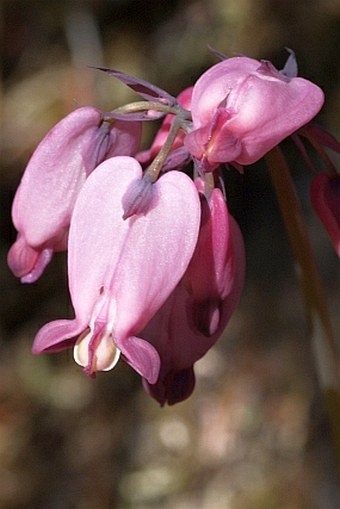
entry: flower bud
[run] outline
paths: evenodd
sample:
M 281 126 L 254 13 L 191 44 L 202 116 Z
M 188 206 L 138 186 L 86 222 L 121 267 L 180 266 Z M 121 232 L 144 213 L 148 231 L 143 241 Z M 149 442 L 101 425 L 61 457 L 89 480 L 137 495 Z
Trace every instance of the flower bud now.
M 301 78 L 287 76 L 279 71 L 269 62 L 243 57 L 235 57 L 223 61 L 213 66 L 201 76 L 194 86 L 191 104 L 193 131 L 186 136 L 184 144 L 195 158 L 202 160 L 203 168 L 210 171 L 220 164 L 234 161 L 242 165 L 254 163 L 285 138 L 311 120 L 319 112 L 324 100 L 324 95 L 320 88 L 309 81 Z

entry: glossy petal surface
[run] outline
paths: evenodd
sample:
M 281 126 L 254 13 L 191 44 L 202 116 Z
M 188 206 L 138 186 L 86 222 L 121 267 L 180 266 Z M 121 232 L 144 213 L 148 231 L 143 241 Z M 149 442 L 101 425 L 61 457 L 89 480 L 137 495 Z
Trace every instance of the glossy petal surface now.
M 228 294 L 221 302 L 220 310 L 221 316 L 217 327 L 213 334 L 208 337 L 191 326 L 191 321 L 187 311 L 192 302 L 192 297 L 187 291 L 182 284 L 178 285 L 166 302 L 143 331 L 141 335 L 153 344 L 159 353 L 161 360 L 161 369 L 159 378 L 156 384 L 143 383 L 147 391 L 152 396 L 162 405 L 166 403 L 173 404 L 183 400 L 190 395 L 194 387 L 193 364 L 209 350 L 221 335 L 238 303 L 240 298 L 244 282 L 245 260 L 243 240 L 237 224 L 231 217 L 230 221 L 235 252 L 236 263 L 233 283 Z
M 15 275 L 19 275 L 23 282 L 33 282 L 39 277 L 43 270 L 41 262 L 38 268 L 32 265 L 32 249 L 37 251 L 37 263 L 46 247 L 53 252 L 66 249 L 69 224 L 75 201 L 87 177 L 104 158 L 116 154 L 130 154 L 137 150 L 140 139 L 140 124 L 116 121 L 113 126 L 103 122 L 103 114 L 97 109 L 90 107 L 82 107 L 70 113 L 51 130 L 40 143 L 29 161 L 14 199 L 12 211 L 13 221 L 20 238 L 13 247 L 9 256 L 9 264 Z
M 216 64 L 201 76 L 194 86 L 191 105 L 193 121 L 193 131 L 185 138 L 185 145 L 194 156 L 200 158 L 204 153 L 210 164 L 217 164 L 235 161 L 240 164 L 250 164 L 256 161 L 281 141 L 312 119 L 318 112 L 323 104 L 324 96 L 320 88 L 307 80 L 300 78 L 290 78 L 276 70 L 272 64 L 244 57 L 235 57 Z M 226 112 L 225 121 L 221 123 L 221 107 Z M 196 130 L 201 130 L 199 136 Z
M 77 319 L 70 322 L 69 330 L 74 336 L 87 328 L 95 330 L 97 324 L 104 324 L 105 331 L 110 333 L 115 344 L 134 368 L 152 382 L 156 380 L 159 368 L 158 355 L 150 344 L 136 336 L 141 331 L 177 285 L 188 265 L 196 244 L 200 219 L 200 210 L 198 194 L 192 181 L 186 175 L 174 171 L 163 176 L 154 185 L 149 209 L 145 214 L 132 216 L 128 220 L 123 219 L 123 197 L 131 183 L 142 178 L 142 171 L 138 162 L 130 157 L 116 157 L 103 162 L 87 180 L 78 198 L 72 218 L 69 239 L 69 286 Z M 57 348 L 59 340 L 67 346 L 67 326 L 54 322 L 41 330 L 35 341 L 34 349 L 35 353 Z M 59 327 L 62 333 L 59 338 L 56 331 Z

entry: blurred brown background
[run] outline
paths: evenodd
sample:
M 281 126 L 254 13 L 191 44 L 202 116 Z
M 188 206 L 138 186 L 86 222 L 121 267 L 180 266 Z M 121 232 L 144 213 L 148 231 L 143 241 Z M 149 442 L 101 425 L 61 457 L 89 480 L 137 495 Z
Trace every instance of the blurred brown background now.
M 340 0 L 146 0 L 2 0 L 0 9 L 1 51 L 0 119 L 1 123 L 0 192 L 0 509 L 337 509 L 340 503 L 326 416 L 316 380 L 303 307 L 294 273 L 293 263 L 266 170 L 260 163 L 248 169 L 243 177 L 236 175 L 230 181 L 231 206 L 242 228 L 246 243 L 248 268 L 245 292 L 239 307 L 219 344 L 197 366 L 197 387 L 191 399 L 174 407 L 161 408 L 142 391 L 139 377 L 122 363 L 113 371 L 90 381 L 72 361 L 70 353 L 33 358 L 29 347 L 38 328 L 49 320 L 72 315 L 66 284 L 65 255 L 56 256 L 41 280 L 31 286 L 20 285 L 6 267 L 6 253 L 15 236 L 10 219 L 11 201 L 28 158 L 46 131 L 73 108 L 88 104 L 110 109 L 136 97 L 114 80 L 86 67 L 92 64 L 117 68 L 151 81 L 175 94 L 190 84 L 214 61 L 207 44 L 230 56 L 237 54 L 269 59 L 280 69 L 286 60 L 285 45 L 297 53 L 300 75 L 318 83 L 326 93 L 327 101 L 318 121 L 340 137 Z M 287 144 L 293 175 L 304 209 L 327 292 L 335 328 L 339 329 L 340 284 L 338 263 L 329 242 L 309 206 L 308 187 L 311 177 L 299 155 Z M 146 144 L 155 126 L 145 130 Z

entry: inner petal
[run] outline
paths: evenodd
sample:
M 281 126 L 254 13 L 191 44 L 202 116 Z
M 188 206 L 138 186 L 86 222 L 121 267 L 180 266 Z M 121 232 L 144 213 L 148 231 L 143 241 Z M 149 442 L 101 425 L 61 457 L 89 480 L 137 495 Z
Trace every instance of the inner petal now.
M 107 371 L 113 369 L 119 360 L 120 354 L 120 350 L 115 345 L 111 334 L 102 327 L 95 327 L 95 330 L 90 332 L 86 331 L 80 336 L 75 345 L 73 351 L 74 360 L 79 365 L 83 367 L 86 374 L 93 376 L 98 371 Z

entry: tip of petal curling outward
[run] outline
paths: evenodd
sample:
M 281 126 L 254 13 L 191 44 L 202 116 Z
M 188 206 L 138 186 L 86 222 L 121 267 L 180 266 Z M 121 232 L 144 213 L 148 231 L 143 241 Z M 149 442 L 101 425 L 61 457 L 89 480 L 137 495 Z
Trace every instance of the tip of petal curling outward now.
M 10 268 L 15 276 L 20 278 L 22 283 L 32 283 L 39 279 L 45 268 L 49 263 L 53 255 L 53 249 L 35 249 L 27 244 L 23 236 L 19 234 L 16 241 L 11 247 L 8 253 L 7 261 Z
M 79 334 L 83 332 L 86 327 L 80 321 L 76 320 L 58 320 L 50 322 L 41 328 L 35 337 L 32 348 L 32 353 L 36 355 L 43 353 L 47 353 L 58 352 L 73 346 L 74 345 Z
M 156 349 L 148 342 L 139 337 L 131 336 L 121 341 L 115 340 L 125 358 L 128 364 L 132 366 L 134 370 L 144 378 L 151 384 L 156 383 L 159 375 L 160 367 L 160 358 Z

